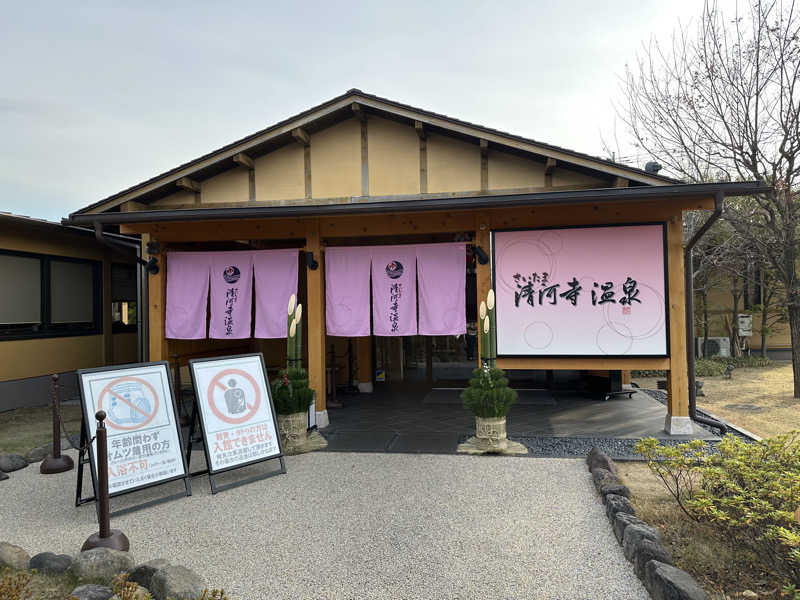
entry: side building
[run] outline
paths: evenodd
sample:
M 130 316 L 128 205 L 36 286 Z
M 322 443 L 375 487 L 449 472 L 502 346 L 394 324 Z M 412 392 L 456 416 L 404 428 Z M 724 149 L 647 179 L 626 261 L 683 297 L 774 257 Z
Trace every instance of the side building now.
M 0 412 L 21 407 L 45 405 L 50 401 L 51 374 L 59 374 L 65 400 L 77 395 L 75 370 L 81 368 L 135 362 L 142 357 L 142 324 L 139 292 L 142 280 L 136 259 L 140 251 L 140 240 L 136 237 L 106 234 L 107 243 L 100 243 L 91 229 L 68 226 L 29 217 L 0 213 L 0 272 L 2 276 L 0 299 Z

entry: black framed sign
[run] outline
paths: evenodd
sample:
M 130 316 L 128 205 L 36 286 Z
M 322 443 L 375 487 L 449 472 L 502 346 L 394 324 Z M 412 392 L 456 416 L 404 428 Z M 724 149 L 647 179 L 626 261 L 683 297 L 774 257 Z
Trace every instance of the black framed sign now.
M 497 357 L 665 357 L 669 355 L 669 308 L 666 255 L 666 228 L 663 222 L 598 225 L 492 231 L 492 269 L 496 303 Z
M 105 411 L 108 446 L 109 496 L 113 497 L 183 478 L 187 495 L 191 495 L 187 464 L 184 459 L 182 438 L 167 362 L 163 361 L 77 370 L 83 417 L 81 452 L 79 459 L 76 504 L 82 504 L 81 495 L 84 453 L 88 451 L 95 496 L 97 497 L 97 457 L 94 443 L 85 443 L 95 437 L 97 424 L 95 413 L 100 410 Z
M 219 473 L 278 458 L 280 462 L 280 473 L 285 473 L 285 465 L 277 425 L 277 420 L 262 353 L 240 355 L 189 360 L 189 364 L 195 395 L 195 409 L 192 419 L 192 434 L 198 417 L 207 466 L 207 470 L 196 472 L 191 475 L 209 474 L 213 494 L 217 489 L 213 476 Z M 187 465 L 191 456 L 191 444 L 187 452 Z

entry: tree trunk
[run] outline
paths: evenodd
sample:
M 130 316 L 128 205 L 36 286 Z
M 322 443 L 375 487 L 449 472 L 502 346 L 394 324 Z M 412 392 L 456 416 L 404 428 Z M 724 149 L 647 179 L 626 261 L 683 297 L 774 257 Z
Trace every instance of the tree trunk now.
M 800 401 L 800 304 L 794 303 L 790 303 L 788 307 L 788 314 L 791 336 L 792 355 L 794 391 L 793 394 L 795 401 Z
M 762 302 L 761 309 L 761 341 L 760 354 L 762 358 L 766 358 L 767 354 L 767 322 L 769 314 L 769 300 L 765 297 Z
M 732 300 L 733 298 L 732 315 L 732 320 L 730 328 L 730 336 L 731 354 L 734 358 L 740 356 L 738 323 L 739 301 L 741 293 L 737 287 L 737 278 L 733 277 L 733 281 Z

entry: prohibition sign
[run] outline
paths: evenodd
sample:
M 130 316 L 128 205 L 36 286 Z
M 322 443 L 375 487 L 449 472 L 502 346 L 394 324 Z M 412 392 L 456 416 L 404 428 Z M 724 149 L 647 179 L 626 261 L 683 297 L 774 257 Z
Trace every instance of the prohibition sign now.
M 123 403 L 141 415 L 145 420 L 129 426 L 127 426 L 116 423 L 112 420 L 112 410 L 106 411 L 108 415 L 106 419 L 106 423 L 110 428 L 126 431 L 138 429 L 143 427 L 150 423 L 154 418 L 158 411 L 159 405 L 159 397 L 152 385 L 145 380 L 137 377 L 128 376 L 119 378 L 113 380 L 104 387 L 99 396 L 98 403 L 98 410 L 103 410 L 103 403 L 107 395 L 112 397 L 118 401 Z M 115 386 L 124 382 L 132 382 L 140 384 L 146 388 L 152 395 L 153 399 L 153 404 L 152 409 L 149 413 L 112 389 Z
M 208 403 L 213 414 L 222 421 L 231 424 L 240 424 L 245 422 L 252 418 L 260 406 L 261 400 L 261 392 L 255 379 L 248 373 L 239 369 L 225 369 L 217 374 L 210 382 L 207 392 Z M 252 385 L 255 395 L 255 400 L 252 404 L 248 403 L 246 405 L 248 410 L 240 417 L 232 417 L 224 414 L 218 409 L 214 400 L 214 393 L 216 386 L 226 392 L 229 388 L 222 381 L 223 378 L 230 375 L 235 375 L 243 377 Z

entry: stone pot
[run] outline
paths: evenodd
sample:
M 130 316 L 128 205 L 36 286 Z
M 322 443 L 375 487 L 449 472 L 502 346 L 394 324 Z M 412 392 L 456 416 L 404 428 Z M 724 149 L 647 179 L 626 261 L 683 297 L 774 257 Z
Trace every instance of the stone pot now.
M 277 414 L 277 421 L 279 434 L 281 441 L 283 452 L 287 454 L 293 453 L 301 449 L 305 445 L 307 434 L 307 424 L 308 412 L 299 412 L 286 415 Z
M 478 449 L 484 452 L 502 452 L 507 448 L 508 444 L 506 422 L 506 417 L 484 418 L 476 417 L 476 440 Z

